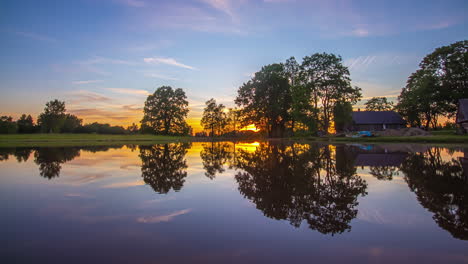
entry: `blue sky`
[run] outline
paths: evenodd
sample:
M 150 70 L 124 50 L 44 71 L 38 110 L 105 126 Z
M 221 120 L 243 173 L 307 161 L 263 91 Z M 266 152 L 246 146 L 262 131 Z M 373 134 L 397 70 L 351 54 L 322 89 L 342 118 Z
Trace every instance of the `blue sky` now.
M 394 100 L 410 74 L 417 69 L 419 61 L 437 47 L 465 39 L 468 35 L 468 1 L 449 0 L 441 1 L 370 1 L 332 0 L 328 1 L 276 0 L 203 0 L 181 1 L 119 0 L 35 1 L 7 0 L 0 2 L 0 91 L 0 113 L 17 117 L 22 113 L 40 114 L 47 100 L 56 98 L 66 100 L 68 111 L 83 117 L 85 122 L 95 121 L 126 125 L 139 121 L 142 115 L 141 109 L 147 94 L 163 84 L 186 89 L 191 109 L 190 124 L 197 125 L 205 101 L 212 97 L 231 107 L 238 87 L 263 65 L 284 61 L 292 55 L 300 62 L 302 57 L 318 52 L 331 52 L 342 56 L 344 62 L 350 69 L 353 84 L 362 88 L 364 97 L 387 96 Z

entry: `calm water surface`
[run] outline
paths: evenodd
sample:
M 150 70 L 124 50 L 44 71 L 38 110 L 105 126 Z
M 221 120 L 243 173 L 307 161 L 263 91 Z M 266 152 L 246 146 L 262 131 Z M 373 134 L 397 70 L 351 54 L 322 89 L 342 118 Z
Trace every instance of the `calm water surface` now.
M 180 143 L 144 146 L 37 148 L 0 148 L 0 255 L 4 263 L 324 263 L 468 263 L 468 148 L 458 147 L 445 148 L 422 145 L 341 145 L 282 143 L 245 143 L 218 142 L 214 143 Z

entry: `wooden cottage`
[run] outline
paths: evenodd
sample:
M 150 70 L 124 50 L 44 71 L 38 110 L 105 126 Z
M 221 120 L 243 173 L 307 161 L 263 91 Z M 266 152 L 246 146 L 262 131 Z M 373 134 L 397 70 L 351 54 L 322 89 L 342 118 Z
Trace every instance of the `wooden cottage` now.
M 388 129 L 400 129 L 406 127 L 406 122 L 399 114 L 394 111 L 355 111 L 352 115 L 352 124 L 350 127 L 350 131 L 380 131 Z
M 460 99 L 458 103 L 458 108 L 456 118 L 456 122 L 460 129 L 462 133 L 467 133 L 468 131 L 468 99 Z

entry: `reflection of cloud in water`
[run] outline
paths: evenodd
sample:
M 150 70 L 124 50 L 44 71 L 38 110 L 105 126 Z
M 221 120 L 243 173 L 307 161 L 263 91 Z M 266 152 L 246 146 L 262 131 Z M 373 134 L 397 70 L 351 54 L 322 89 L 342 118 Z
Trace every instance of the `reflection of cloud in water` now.
M 379 209 L 369 209 L 361 208 L 358 212 L 357 218 L 360 220 L 376 224 L 387 225 L 398 225 L 400 226 L 419 225 L 425 222 L 424 219 L 426 219 L 425 217 L 420 215 L 421 214 L 416 214 L 406 213 L 402 215 L 395 215 L 393 211 L 386 212 Z
M 153 223 L 168 222 L 170 221 L 177 216 L 183 215 L 188 213 L 192 210 L 190 209 L 183 209 L 185 210 L 180 210 L 167 215 L 157 216 L 152 216 L 138 217 L 136 221 L 140 223 Z
M 102 186 L 102 188 L 125 188 L 129 187 L 140 186 L 145 185 L 145 182 L 142 180 L 136 180 L 138 181 L 126 182 L 118 182 Z

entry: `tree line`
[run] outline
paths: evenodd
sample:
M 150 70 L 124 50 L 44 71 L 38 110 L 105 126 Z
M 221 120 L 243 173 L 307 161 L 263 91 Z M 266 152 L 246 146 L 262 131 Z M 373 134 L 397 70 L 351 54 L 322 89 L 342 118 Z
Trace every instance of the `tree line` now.
M 37 118 L 37 123 L 35 123 L 31 115 L 24 114 L 17 120 L 15 122 L 11 116 L 4 116 L 0 117 L 0 134 L 13 134 L 18 133 L 22 134 L 33 133 L 86 133 L 109 134 L 126 134 L 138 132 L 138 127 L 134 124 L 126 128 L 119 126 L 112 126 L 108 124 L 103 124 L 95 122 L 93 123 L 83 125 L 83 120 L 74 115 L 66 112 L 65 102 L 56 99 L 46 103 L 44 110 Z
M 344 131 L 352 122 L 353 105 L 362 99 L 361 88 L 351 85 L 350 72 L 343 62 L 341 57 L 330 53 L 316 53 L 309 56 L 305 56 L 300 64 L 292 57 L 283 62 L 264 66 L 239 88 L 234 102 L 237 107 L 229 108 L 212 98 L 206 102 L 200 124 L 205 131 L 196 135 L 203 136 L 227 136 L 232 137 L 248 133 L 241 129 L 252 124 L 266 137 L 286 137 L 296 135 L 309 135 L 326 134 L 334 130 L 338 132 Z M 465 40 L 439 48 L 424 58 L 420 64 L 419 69 L 410 76 L 395 105 L 384 97 L 373 97 L 364 104 L 367 111 L 383 111 L 396 110 L 412 126 L 434 128 L 438 125 L 438 120 L 440 116 L 454 117 L 459 99 L 468 97 L 468 41 Z M 58 100 L 47 102 L 44 112 L 39 115 L 36 125 L 30 115 L 23 115 L 16 121 L 7 116 L 0 117 L 0 133 L 100 133 L 107 134 L 148 133 L 162 135 L 192 135 L 192 129 L 186 121 L 189 111 L 187 97 L 183 89 L 163 86 L 156 89 L 145 101 L 142 120 L 139 127 L 135 124 L 126 128 L 97 123 L 82 125 L 82 119 L 66 112 L 65 103 Z

